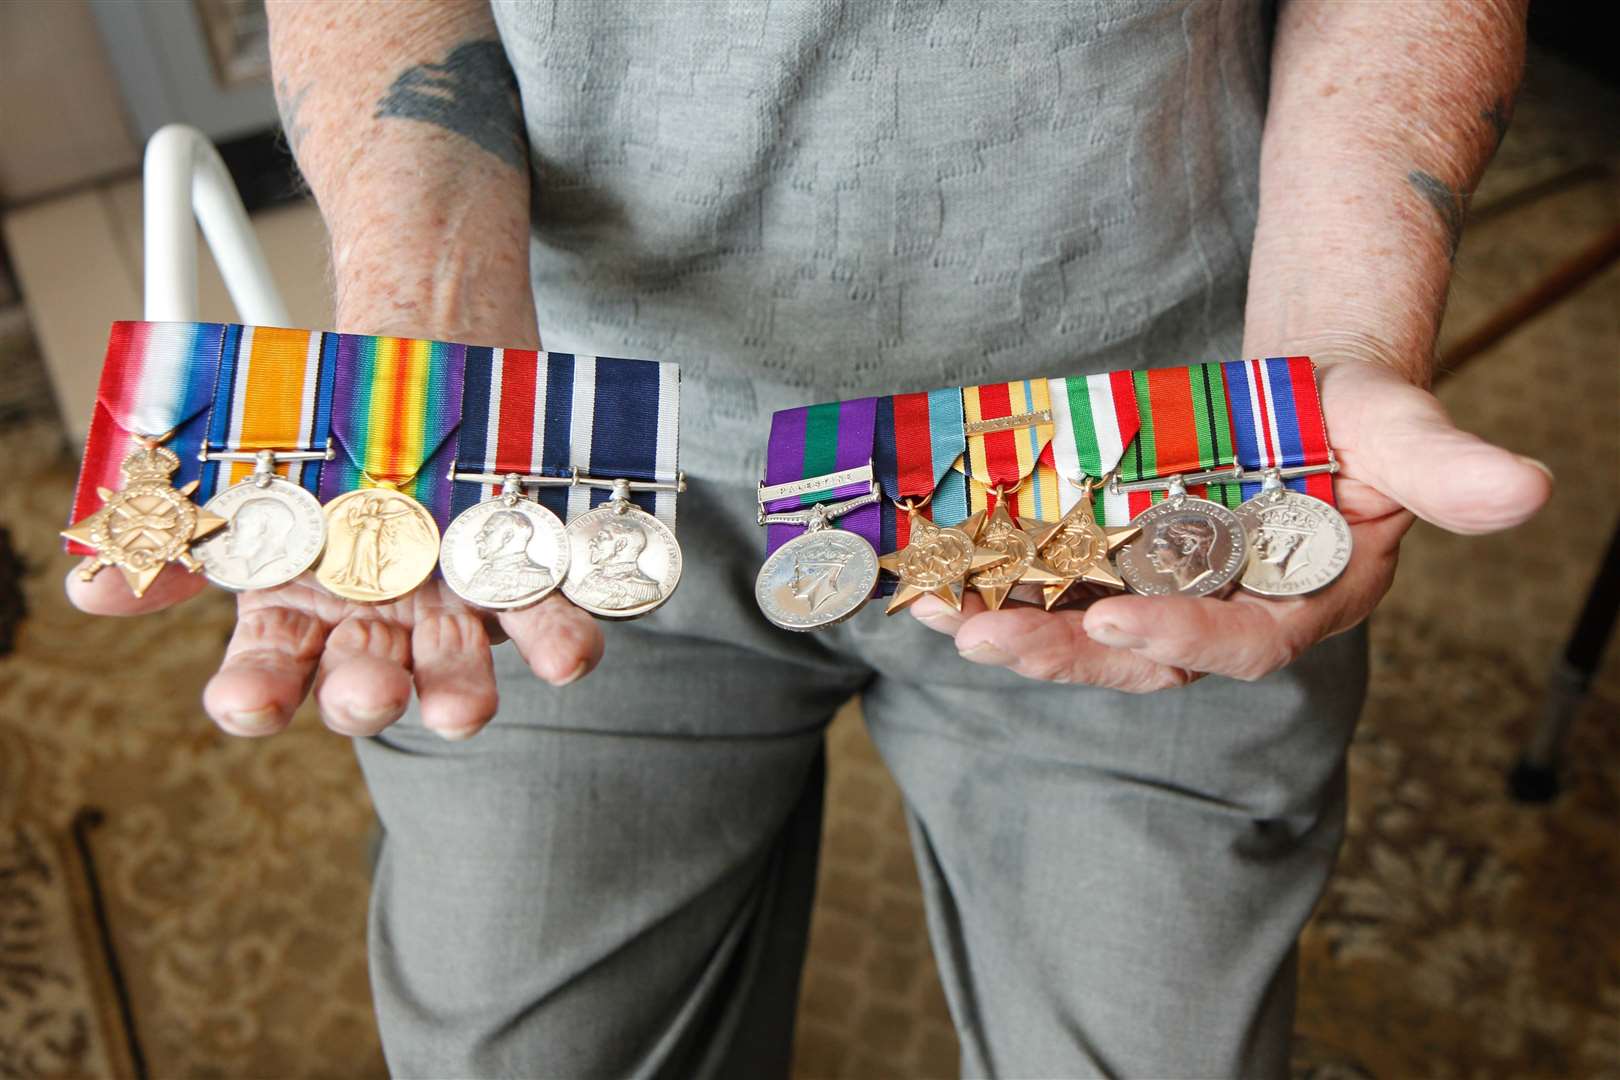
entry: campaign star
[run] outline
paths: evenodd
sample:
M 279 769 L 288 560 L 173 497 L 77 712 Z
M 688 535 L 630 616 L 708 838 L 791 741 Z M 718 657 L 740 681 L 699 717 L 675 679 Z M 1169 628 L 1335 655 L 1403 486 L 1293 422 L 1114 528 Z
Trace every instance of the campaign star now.
M 179 458 L 172 452 L 145 439 L 141 447 L 127 456 L 120 466 L 127 482 L 121 491 L 97 487 L 104 506 L 61 532 L 62 536 L 96 550 L 77 567 L 80 578 L 89 581 L 105 566 L 118 567 L 135 596 L 140 597 L 169 562 L 179 562 L 194 573 L 203 566 L 189 551 L 191 543 L 228 525 L 227 519 L 198 508 L 189 498 L 201 481 L 194 480 L 176 490 L 167 479 L 179 468 Z
M 1031 530 L 1031 537 L 1039 554 L 1064 580 L 1042 586 L 1045 610 L 1051 610 L 1074 583 L 1083 582 L 1124 590 L 1125 584 L 1110 565 L 1109 557 L 1122 545 L 1141 531 L 1138 525 L 1105 528 L 1097 524 L 1088 491 L 1058 522 Z
M 1007 561 L 1007 555 L 975 546 L 973 535 L 960 528 L 938 526 L 915 510 L 909 510 L 909 543 L 905 549 L 880 557 L 880 567 L 900 578 L 885 613 L 891 615 L 906 608 L 923 595 L 935 595 L 956 610 L 961 608 L 964 581 L 969 575 Z
M 1023 584 L 1052 585 L 1066 580 L 1040 557 L 1031 538 L 1008 513 L 1004 500 L 998 500 L 993 512 L 980 511 L 963 524 L 962 529 L 972 535 L 978 547 L 1006 556 L 1007 561 L 968 577 L 967 584 L 979 593 L 989 610 L 999 610 L 1015 585 Z

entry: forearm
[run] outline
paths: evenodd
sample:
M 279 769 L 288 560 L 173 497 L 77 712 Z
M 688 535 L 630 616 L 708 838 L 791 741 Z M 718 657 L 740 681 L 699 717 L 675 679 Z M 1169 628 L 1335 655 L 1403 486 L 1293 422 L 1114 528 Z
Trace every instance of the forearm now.
M 1524 0 L 1435 3 L 1312 2 L 1288 0 L 1279 15 L 1261 160 L 1260 206 L 1246 312 L 1245 351 L 1250 354 L 1308 351 L 1324 358 L 1368 359 L 1392 365 L 1413 381 L 1426 385 L 1468 198 L 1501 138 L 1523 66 Z
M 501 345 L 538 344 L 528 272 L 529 170 L 516 88 L 496 35 L 487 0 L 367 3 L 270 0 L 271 55 L 278 101 L 290 144 L 329 229 L 339 330 L 427 334 Z

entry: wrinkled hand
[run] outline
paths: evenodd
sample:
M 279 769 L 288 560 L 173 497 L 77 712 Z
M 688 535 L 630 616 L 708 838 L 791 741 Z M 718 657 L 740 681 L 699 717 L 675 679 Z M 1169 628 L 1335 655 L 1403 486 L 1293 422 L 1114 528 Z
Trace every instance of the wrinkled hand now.
M 220 668 L 204 690 L 204 705 L 211 718 L 232 735 L 263 736 L 282 730 L 312 687 L 323 718 L 331 729 L 347 735 L 374 735 L 402 716 L 415 686 L 425 726 L 448 739 L 475 735 L 493 716 L 498 705 L 490 645 L 510 638 L 538 677 L 559 687 L 586 675 L 601 658 L 604 638 L 592 618 L 556 592 L 532 608 L 495 614 L 468 607 L 436 579 L 401 600 L 381 605 L 361 605 L 332 596 L 307 575 L 282 587 L 240 594 L 236 626 Z M 206 580 L 171 564 L 140 599 L 133 596 L 120 575 L 107 569 L 88 583 L 71 574 L 66 585 L 70 600 L 83 611 L 126 616 L 165 608 L 193 596 L 206 586 Z
M 1029 678 L 1143 692 L 1186 684 L 1209 672 L 1252 681 L 1283 667 L 1319 640 L 1354 627 L 1370 614 L 1393 580 L 1399 542 L 1416 517 L 1460 534 L 1479 534 L 1512 527 L 1530 518 L 1549 498 L 1553 480 L 1545 467 L 1456 429 L 1436 398 L 1378 364 L 1350 360 L 1320 368 L 1322 408 L 1342 468 L 1335 481 L 1339 508 L 1351 526 L 1353 549 L 1350 565 L 1336 582 L 1315 595 L 1289 600 L 1267 600 L 1240 591 L 1225 599 L 1112 595 L 1082 611 L 1011 607 L 991 612 L 970 592 L 960 613 L 930 596 L 910 608 L 923 624 L 954 637 L 959 653 L 968 660 L 1007 668 Z

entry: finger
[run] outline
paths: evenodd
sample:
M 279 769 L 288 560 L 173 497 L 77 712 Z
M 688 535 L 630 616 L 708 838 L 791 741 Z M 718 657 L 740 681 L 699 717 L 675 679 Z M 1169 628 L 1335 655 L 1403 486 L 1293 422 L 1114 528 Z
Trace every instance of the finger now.
M 982 612 L 964 621 L 955 638 L 960 655 L 971 662 L 1004 667 L 1028 678 L 1063 683 L 1080 683 L 1130 692 L 1146 692 L 1187 684 L 1197 675 L 1122 649 L 1112 648 L 1092 639 L 1085 630 L 1083 611 L 1046 611 L 1029 606 Z
M 235 735 L 261 736 L 282 731 L 309 690 L 310 681 L 325 640 L 326 626 L 313 616 L 292 608 L 265 607 L 241 612 L 218 672 L 209 681 L 202 696 L 205 710 L 221 728 Z
M 932 595 L 922 596 L 908 610 L 923 625 L 938 632 L 954 636 L 966 620 L 986 610 L 984 603 L 977 593 L 970 590 L 963 596 L 962 609 L 958 610 L 942 600 Z
M 163 569 L 140 597 L 135 596 L 121 573 L 112 568 L 104 568 L 88 581 L 82 579 L 77 568 L 66 577 L 65 587 L 70 603 L 83 612 L 99 615 L 138 615 L 166 608 L 194 596 L 207 586 L 207 580 L 199 573 L 192 573 L 179 566 L 170 564 Z
M 1340 457 L 1346 473 L 1366 481 L 1426 521 L 1460 534 L 1477 534 L 1509 528 L 1530 518 L 1549 499 L 1553 484 L 1552 472 L 1542 463 L 1510 452 L 1456 427 L 1437 398 L 1375 364 L 1347 363 L 1328 366 L 1323 376 L 1324 401 L 1355 401 L 1354 407 L 1346 410 L 1351 442 Z
M 538 677 L 555 686 L 565 686 L 588 674 L 601 659 L 605 648 L 602 632 L 588 613 L 575 606 L 559 593 L 553 593 L 536 606 L 500 614 L 499 622 L 531 669 Z
M 460 740 L 475 734 L 494 716 L 498 702 L 489 637 L 480 618 L 469 611 L 445 610 L 427 615 L 417 622 L 411 637 L 411 653 L 417 694 L 420 702 L 424 726 L 447 739 Z
M 1255 680 L 1289 664 L 1318 640 L 1356 625 L 1368 615 L 1387 590 L 1394 573 L 1398 540 L 1411 518 L 1402 514 L 1356 529 L 1356 551 L 1343 576 L 1321 593 L 1291 600 L 1261 599 L 1240 593 L 1228 600 L 1185 597 L 1116 596 L 1097 602 L 1085 612 L 1084 629 L 1095 640 L 1163 664 L 1242 679 Z
M 330 632 L 317 674 L 315 693 L 325 723 L 337 732 L 359 736 L 374 735 L 399 718 L 409 703 L 413 683 L 407 668 L 410 661 L 410 640 L 405 628 L 363 613 L 347 617 Z

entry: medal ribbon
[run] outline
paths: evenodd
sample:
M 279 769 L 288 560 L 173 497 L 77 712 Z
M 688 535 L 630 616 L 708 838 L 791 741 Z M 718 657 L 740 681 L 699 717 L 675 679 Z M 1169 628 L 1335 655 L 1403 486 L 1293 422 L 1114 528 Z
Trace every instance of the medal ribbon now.
M 1057 516 L 1058 497 L 1052 477 L 1036 475 L 1036 466 L 1054 431 L 1050 420 L 975 434 L 974 425 L 1050 411 L 1048 379 L 1032 379 L 963 388 L 962 397 L 967 447 L 964 459 L 969 475 L 968 492 L 970 513 L 994 509 L 993 486 L 1010 487 L 1028 477 L 1013 497 L 1012 513 L 1016 516 L 1050 520 Z
M 580 476 L 673 484 L 678 478 L 679 367 L 674 363 L 536 351 L 469 348 L 456 467 L 458 471 L 531 474 L 566 479 L 577 469 Z M 536 488 L 536 499 L 565 522 L 610 499 L 611 491 L 595 487 L 552 487 Z M 674 528 L 676 515 L 675 492 L 634 492 L 630 501 Z M 456 512 L 498 492 L 497 486 L 457 482 L 455 500 Z
M 875 440 L 875 468 L 886 499 L 882 511 L 882 554 L 902 549 L 910 543 L 910 516 L 894 502 L 932 497 L 919 512 L 941 525 L 955 525 L 967 517 L 966 483 L 962 474 L 951 467 L 966 450 L 961 391 L 953 388 L 930 392 L 895 395 L 878 400 Z
M 1125 481 L 1159 478 L 1233 464 L 1236 459 L 1223 375 L 1219 362 L 1181 367 L 1152 369 L 1133 373 L 1141 432 L 1120 461 L 1120 478 Z M 1241 495 L 1236 484 L 1190 485 L 1189 493 L 1231 506 L 1237 505 Z M 1164 497 L 1164 492 L 1129 492 L 1128 503 L 1132 518 Z
M 1332 457 L 1320 404 L 1314 364 L 1307 356 L 1233 361 L 1222 365 L 1238 459 L 1247 472 L 1279 467 L 1327 465 Z M 1287 487 L 1333 504 L 1334 498 L 1331 474 L 1323 473 L 1286 480 Z M 1260 491 L 1259 482 L 1242 484 L 1242 496 L 1248 500 Z
M 1135 383 L 1131 372 L 1120 371 L 1087 376 L 1048 380 L 1054 419 L 1054 432 L 1050 448 L 1055 484 L 1059 493 L 1060 513 L 1067 513 L 1081 498 L 1080 488 L 1070 482 L 1087 478 L 1100 479 L 1114 470 L 1140 430 Z M 1111 494 L 1101 487 L 1093 495 L 1093 508 L 1097 521 L 1106 525 L 1125 525 L 1131 516 L 1126 493 Z
M 210 451 L 321 450 L 329 439 L 336 366 L 323 346 L 323 334 L 316 331 L 231 325 L 226 327 L 208 426 L 207 444 Z M 204 487 L 216 491 L 247 478 L 253 471 L 253 464 L 210 461 L 204 465 Z M 318 491 L 322 461 L 278 463 L 275 471 L 314 494 Z
M 322 363 L 331 363 L 336 371 L 330 427 L 340 447 L 340 455 L 321 470 L 320 497 L 324 502 L 349 491 L 387 484 L 416 499 L 433 513 L 441 529 L 447 524 L 450 510 L 450 480 L 440 470 L 423 468 L 458 421 L 466 346 L 447 342 L 347 334 L 324 334 Z
M 203 323 L 158 323 L 123 321 L 112 325 L 71 516 L 73 522 L 89 515 L 102 505 L 97 488 L 120 489 L 126 485 L 120 467 L 126 456 L 139 446 L 139 437 L 166 438 L 165 445 L 180 457 L 180 468 L 171 480 L 178 487 L 201 477 L 201 464 L 196 455 L 206 435 L 206 417 L 202 415 L 213 392 L 223 343 L 231 326 Z M 75 554 L 89 554 L 91 550 L 70 541 L 66 547 Z M 192 496 L 200 505 L 211 493 L 205 486 Z
M 767 486 L 811 479 L 866 465 L 872 461 L 878 398 L 872 397 L 782 410 L 773 414 L 764 481 Z M 767 512 L 787 511 L 823 502 L 833 502 L 868 493 L 871 487 L 864 481 L 774 500 L 764 505 Z M 873 504 L 846 514 L 838 520 L 838 526 L 859 534 L 876 548 L 882 539 L 880 506 Z M 806 525 L 772 524 L 767 527 L 767 555 L 806 530 Z

